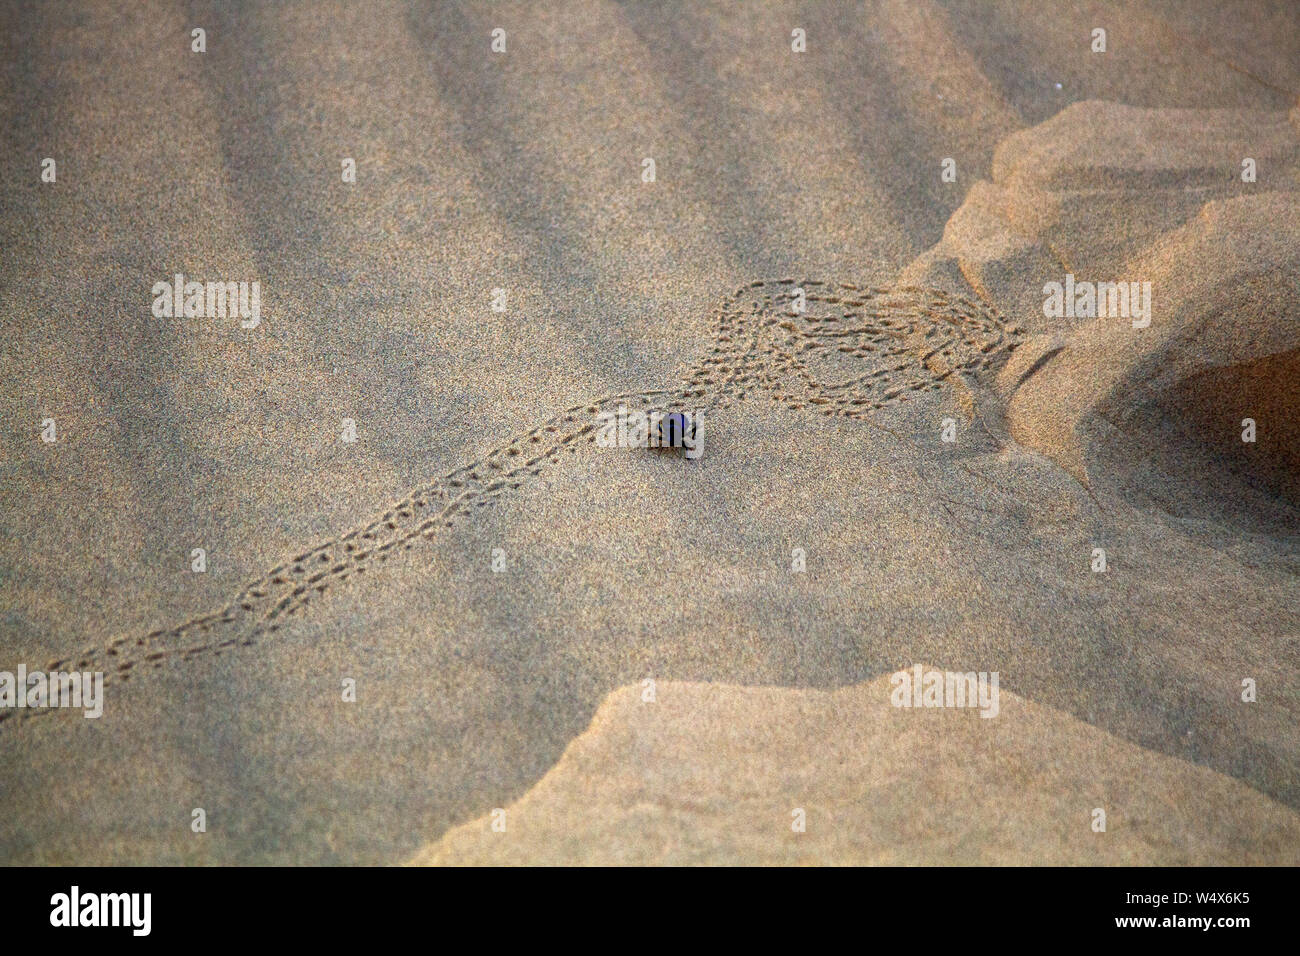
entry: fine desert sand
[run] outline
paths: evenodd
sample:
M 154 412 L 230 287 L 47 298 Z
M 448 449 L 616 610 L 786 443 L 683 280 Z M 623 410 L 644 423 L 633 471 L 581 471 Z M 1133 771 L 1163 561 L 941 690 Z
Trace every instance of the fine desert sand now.
M 1297 864 L 1300 850 L 1300 12 L 1294 4 L 952 2 L 173 5 L 151 1 L 120 8 L 70 1 L 3 13 L 0 451 L 0 670 L 70 667 L 106 674 L 103 717 L 0 710 L 0 863 L 298 863 Z M 704 409 L 703 457 L 596 445 L 594 416 L 616 407 Z M 915 665 L 1001 675 L 999 716 L 891 707 L 889 675 Z M 261 322 L 153 315 L 151 288 L 175 276 L 261 283 Z M 1044 315 L 1044 285 L 1077 281 L 1150 283 L 1150 318 Z

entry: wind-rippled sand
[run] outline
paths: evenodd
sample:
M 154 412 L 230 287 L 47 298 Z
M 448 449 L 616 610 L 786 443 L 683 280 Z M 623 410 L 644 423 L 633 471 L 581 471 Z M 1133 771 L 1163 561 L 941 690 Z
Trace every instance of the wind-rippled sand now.
M 1118 4 L 1078 12 L 1018 3 L 892 3 L 863 5 L 612 5 L 127 7 L 56 3 L 4 18 L 0 414 L 0 669 L 86 659 L 114 675 L 100 721 L 67 714 L 0 721 L 0 862 L 194 863 L 598 860 L 706 862 L 1295 862 L 1300 801 L 1297 431 L 1300 32 L 1294 5 Z M 678 395 L 689 385 L 717 392 L 700 461 L 564 439 L 602 398 Z M 880 681 L 912 663 L 1001 674 L 1002 716 L 875 711 Z M 262 325 L 153 318 L 150 288 L 179 271 L 198 280 L 261 281 Z M 1152 324 L 1044 318 L 1042 287 L 1071 275 L 1152 283 Z M 808 317 L 782 327 L 783 280 L 827 282 Z M 525 820 L 507 844 L 479 844 L 473 828 L 495 807 Z M 788 811 L 811 792 L 826 812 L 793 844 Z M 906 342 L 889 386 L 861 381 L 894 339 Z M 664 692 L 660 711 L 634 711 L 630 690 L 652 677 Z M 974 332 L 929 355 L 927 331 L 967 322 Z M 910 289 L 895 321 L 869 290 Z M 1108 833 L 1091 832 L 1089 810 L 1113 800 Z M 58 184 L 38 181 L 42 156 L 58 157 Z M 854 330 L 850 348 L 827 347 L 836 322 Z M 188 53 L 193 25 L 208 28 L 208 53 Z M 792 27 L 808 30 L 809 53 L 790 54 Z M 508 54 L 488 52 L 495 26 L 508 30 Z M 357 183 L 339 181 L 340 158 L 357 159 Z M 1108 53 L 1088 50 L 1097 25 L 1108 27 Z M 43 418 L 59 421 L 58 443 L 39 441 Z M 339 442 L 342 418 L 356 420 L 358 442 Z M 208 833 L 190 832 L 193 808 L 206 809 Z M 944 157 L 956 158 L 958 182 L 939 180 Z M 194 547 L 208 553 L 206 574 L 189 571 Z M 643 157 L 656 158 L 657 182 L 641 183 Z M 508 311 L 491 311 L 493 288 L 508 289 Z M 1258 421 L 1257 443 L 1240 442 L 1245 417 Z M 1242 158 L 1256 159 L 1257 182 L 1240 181 Z M 638 765 L 635 746 L 672 757 Z

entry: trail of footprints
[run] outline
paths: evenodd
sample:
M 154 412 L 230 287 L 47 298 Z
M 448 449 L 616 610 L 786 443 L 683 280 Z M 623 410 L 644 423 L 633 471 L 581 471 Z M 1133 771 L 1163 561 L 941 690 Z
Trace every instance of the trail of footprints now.
M 1022 334 L 981 303 L 936 289 L 912 287 L 881 289 L 836 282 L 757 281 L 736 291 L 717 311 L 717 330 L 712 348 L 677 389 L 612 395 L 566 409 L 543 424 L 417 490 L 370 523 L 294 557 L 249 585 L 222 610 L 138 637 L 123 637 L 47 664 L 46 670 L 104 671 L 105 684 L 128 681 L 142 672 L 254 645 L 268 638 L 331 586 L 377 570 L 400 549 L 408 550 L 524 485 L 595 439 L 598 414 L 615 409 L 712 412 L 758 391 L 789 408 L 861 420 L 877 410 L 938 388 L 950 377 L 972 375 L 1005 358 Z M 49 709 L 0 710 L 0 723 L 16 713 L 28 721 Z

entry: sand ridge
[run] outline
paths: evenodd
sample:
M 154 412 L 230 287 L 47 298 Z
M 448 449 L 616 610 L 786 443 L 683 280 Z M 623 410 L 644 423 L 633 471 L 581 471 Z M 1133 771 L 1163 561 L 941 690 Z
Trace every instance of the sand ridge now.
M 650 701 L 642 684 L 620 688 L 604 699 L 586 731 L 572 742 L 554 768 L 519 800 L 456 828 L 422 848 L 409 862 L 425 865 L 837 864 L 842 865 L 1189 865 L 1294 864 L 1300 857 L 1300 815 L 1224 775 L 1146 750 L 1004 689 L 999 715 L 986 721 L 967 709 L 908 710 L 892 707 L 889 675 L 835 691 L 659 682 Z M 1095 809 L 1105 810 L 1105 832 L 1093 829 Z M 793 829 L 798 810 L 803 810 L 803 831 Z
M 1280 355 L 1300 349 L 1300 326 L 1283 318 L 1300 310 L 1295 236 L 1300 226 L 1300 112 L 1150 109 L 1093 101 L 1073 104 L 1045 123 L 1007 137 L 996 149 L 991 182 L 977 184 L 945 230 L 944 239 L 904 272 L 905 280 L 939 282 L 975 292 L 1024 324 L 1032 337 L 1023 353 L 1004 369 L 997 389 L 1008 401 L 1007 421 L 1014 440 L 1047 454 L 1082 480 L 1096 479 L 1102 451 L 1129 418 L 1181 382 L 1209 370 Z M 1149 328 L 1115 318 L 1077 319 L 1045 317 L 1039 284 L 1022 281 L 1027 274 L 1059 282 L 1067 275 L 1090 281 L 1140 280 L 1156 289 Z M 1249 158 L 1267 174 L 1258 182 L 1247 183 L 1224 166 L 1224 157 Z M 1263 382 L 1239 395 L 1241 407 L 1265 403 L 1273 389 Z M 1204 419 L 1203 403 L 1169 418 Z M 1135 454 L 1133 442 L 1105 456 L 1109 461 Z M 1287 415 L 1277 414 L 1272 428 L 1285 428 Z M 1145 421 L 1130 431 L 1149 435 Z M 1227 429 L 1214 440 L 1226 447 Z

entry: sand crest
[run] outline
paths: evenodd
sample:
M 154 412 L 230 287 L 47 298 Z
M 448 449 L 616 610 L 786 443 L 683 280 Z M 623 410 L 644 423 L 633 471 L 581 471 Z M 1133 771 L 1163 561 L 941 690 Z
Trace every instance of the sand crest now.
M 586 732 L 572 742 L 556 766 L 521 799 L 504 808 L 505 830 L 494 832 L 490 814 L 455 828 L 420 851 L 412 862 L 433 865 L 742 863 L 747 864 L 1126 864 L 1172 865 L 1293 864 L 1300 858 L 1300 815 L 1224 775 L 1146 750 L 1003 689 L 999 715 L 985 720 L 973 709 L 909 709 L 892 707 L 889 675 L 836 691 L 660 682 L 654 703 L 643 702 L 641 685 L 621 688 L 605 698 Z M 1092 831 L 1094 808 L 1106 810 L 1106 832 Z M 805 810 L 806 831 L 791 831 L 795 808 Z

